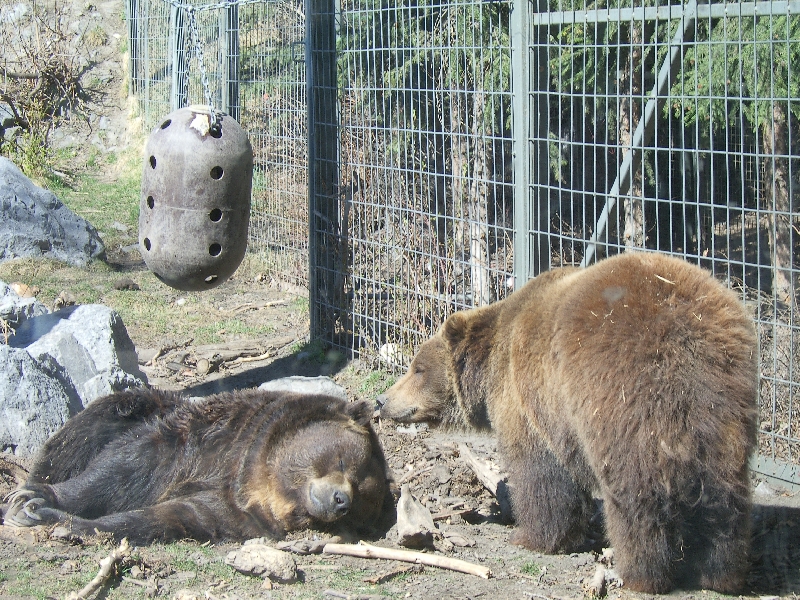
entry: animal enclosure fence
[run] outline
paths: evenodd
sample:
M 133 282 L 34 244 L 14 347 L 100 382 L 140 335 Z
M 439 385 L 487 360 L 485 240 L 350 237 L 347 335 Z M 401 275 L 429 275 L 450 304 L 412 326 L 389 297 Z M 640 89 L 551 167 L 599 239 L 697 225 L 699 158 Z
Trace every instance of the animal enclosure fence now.
M 163 0 L 127 0 L 131 40 L 131 80 L 148 128 L 173 107 L 203 101 L 202 78 L 207 77 L 215 102 L 240 120 L 253 141 L 256 167 L 250 246 L 273 266 L 273 275 L 309 288 L 313 335 L 386 369 L 401 369 L 416 348 L 453 311 L 500 300 L 533 275 L 559 265 L 582 265 L 622 251 L 665 251 L 705 267 L 738 292 L 752 312 L 760 340 L 761 396 L 758 471 L 800 486 L 800 337 L 796 257 L 799 235 L 796 199 L 800 176 L 800 1 L 708 2 L 534 0 L 512 3 L 508 0 L 424 0 L 384 3 L 373 0 L 247 0 L 194 6 Z

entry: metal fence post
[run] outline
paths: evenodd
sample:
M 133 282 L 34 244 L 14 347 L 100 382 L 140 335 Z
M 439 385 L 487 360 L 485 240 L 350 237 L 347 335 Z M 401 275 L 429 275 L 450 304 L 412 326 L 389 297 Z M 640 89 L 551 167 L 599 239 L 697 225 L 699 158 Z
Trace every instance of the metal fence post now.
M 337 7 L 335 0 L 306 0 L 306 52 L 308 115 L 308 126 L 309 237 L 309 302 L 311 338 L 331 339 L 334 332 L 336 315 L 341 313 L 341 299 L 342 291 L 336 271 L 337 257 L 340 253 L 338 205 L 338 134 L 336 36 L 335 20 Z
M 513 5 L 510 18 L 511 56 L 512 66 L 512 114 L 514 197 L 514 243 L 513 270 L 516 288 L 520 287 L 529 277 L 530 256 L 530 175 L 531 171 L 530 162 L 532 155 L 528 146 L 530 105 L 529 96 L 529 61 L 528 54 L 530 29 L 528 16 L 530 0 L 517 0 Z

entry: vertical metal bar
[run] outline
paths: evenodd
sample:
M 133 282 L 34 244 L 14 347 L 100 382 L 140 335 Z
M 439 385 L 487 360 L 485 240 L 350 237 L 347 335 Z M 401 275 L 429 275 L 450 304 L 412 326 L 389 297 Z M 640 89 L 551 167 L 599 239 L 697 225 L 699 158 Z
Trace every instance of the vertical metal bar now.
M 510 15 L 512 102 L 513 168 L 514 184 L 514 240 L 513 269 L 516 289 L 529 278 L 530 268 L 530 184 L 529 117 L 530 100 L 529 61 L 529 12 L 531 0 L 515 0 Z
M 339 253 L 338 184 L 338 126 L 335 16 L 337 7 L 335 0 L 306 0 L 307 12 L 306 54 L 309 127 L 309 289 L 310 333 L 312 338 L 332 339 L 337 312 L 343 316 L 341 286 L 337 285 L 336 258 Z
M 139 44 L 140 40 L 138 32 L 139 25 L 138 20 L 138 0 L 127 0 L 125 4 L 129 39 L 129 76 L 131 84 L 130 91 L 131 95 L 137 95 L 140 83 L 139 79 L 138 70 L 141 60 Z
M 239 65 L 240 53 L 239 30 L 239 7 L 237 3 L 227 4 L 224 14 L 225 31 L 225 56 L 222 91 L 223 96 L 222 105 L 227 113 L 233 118 L 238 121 L 240 117 L 239 83 Z

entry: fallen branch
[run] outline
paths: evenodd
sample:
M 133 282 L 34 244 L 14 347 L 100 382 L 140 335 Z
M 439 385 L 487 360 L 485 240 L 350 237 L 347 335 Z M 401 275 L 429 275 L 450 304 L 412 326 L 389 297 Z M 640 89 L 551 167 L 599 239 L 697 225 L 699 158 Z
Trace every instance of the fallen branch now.
M 489 568 L 457 559 L 424 553 L 379 547 L 361 542 L 357 545 L 349 544 L 326 544 L 322 554 L 333 554 L 354 556 L 364 558 L 374 558 L 416 563 L 460 572 L 478 576 L 488 580 L 492 575 Z
M 466 444 L 462 443 L 458 445 L 459 456 L 471 469 L 484 486 L 496 497 L 499 483 L 507 481 L 507 475 L 498 473 L 492 470 L 489 466 L 486 461 L 479 459 Z
M 232 310 L 221 311 L 236 315 L 252 310 L 258 310 L 271 307 L 288 305 L 290 301 L 287 299 L 284 300 L 268 301 L 269 302 L 250 303 L 244 304 Z
M 253 356 L 241 357 L 236 359 L 232 361 L 231 360 L 232 364 L 239 364 L 248 362 L 252 362 L 265 360 L 274 357 L 277 353 L 276 349 L 271 349 L 266 352 L 262 354 L 257 356 Z
M 111 576 L 113 568 L 120 562 L 130 554 L 130 547 L 126 537 L 117 549 L 100 561 L 100 568 L 97 575 L 83 588 L 79 592 L 70 594 L 67 600 L 79 600 L 87 598 L 104 585 Z

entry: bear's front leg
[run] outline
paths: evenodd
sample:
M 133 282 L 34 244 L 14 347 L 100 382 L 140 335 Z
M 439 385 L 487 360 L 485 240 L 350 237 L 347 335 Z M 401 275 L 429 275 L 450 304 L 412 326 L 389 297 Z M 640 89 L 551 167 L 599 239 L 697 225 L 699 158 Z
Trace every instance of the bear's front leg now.
M 587 527 L 594 511 L 592 497 L 588 490 L 582 489 L 541 440 L 531 440 L 530 452 L 525 455 L 507 456 L 512 505 L 518 530 L 512 534 L 510 542 L 535 551 L 551 554 L 572 551 L 585 541 Z
M 111 533 L 118 541 L 126 537 L 132 545 L 143 545 L 158 541 L 168 542 L 183 539 L 192 539 L 200 541 L 234 539 L 263 536 L 280 537 L 281 532 L 271 531 L 246 514 L 233 510 L 223 502 L 215 492 L 202 492 L 197 494 L 168 501 L 139 509 L 110 514 L 93 519 L 86 519 L 49 506 L 29 506 L 28 512 L 33 525 L 58 523 L 66 528 L 68 537 L 86 538 L 101 532 Z

